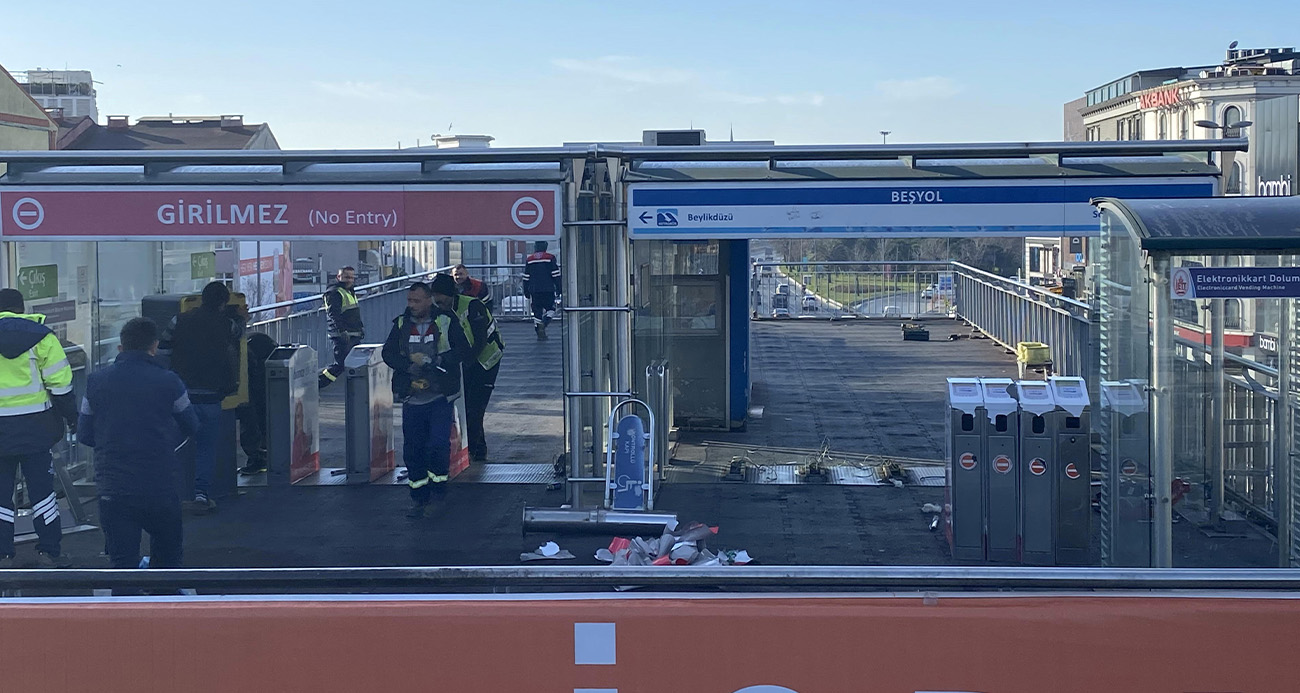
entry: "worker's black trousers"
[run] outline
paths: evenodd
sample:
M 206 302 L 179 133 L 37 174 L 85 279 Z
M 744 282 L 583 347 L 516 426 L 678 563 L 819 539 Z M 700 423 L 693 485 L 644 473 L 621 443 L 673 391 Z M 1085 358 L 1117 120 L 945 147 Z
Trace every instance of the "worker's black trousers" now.
M 13 498 L 17 471 L 21 468 L 27 484 L 27 495 L 32 504 L 32 519 L 38 539 L 36 549 L 54 556 L 60 555 L 62 534 L 58 501 L 55 494 L 51 452 L 47 450 L 35 453 L 0 456 L 0 556 L 14 556 L 14 529 L 15 513 Z
M 344 362 L 351 349 L 362 341 L 362 337 L 349 335 L 340 335 L 329 337 L 333 348 L 333 362 L 321 371 L 318 381 L 319 388 L 323 388 L 333 383 L 345 370 Z
M 484 418 L 500 367 L 499 363 L 490 369 L 484 369 L 476 363 L 466 363 L 463 367 L 465 404 L 467 424 L 467 445 L 470 456 L 476 460 L 484 460 L 488 454 L 484 427 Z

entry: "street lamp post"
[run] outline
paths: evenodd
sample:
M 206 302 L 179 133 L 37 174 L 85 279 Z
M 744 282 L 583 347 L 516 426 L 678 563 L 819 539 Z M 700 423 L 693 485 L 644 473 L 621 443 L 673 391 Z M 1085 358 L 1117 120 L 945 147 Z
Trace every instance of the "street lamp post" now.
M 1232 131 L 1237 131 L 1237 135 L 1240 136 L 1240 130 L 1253 125 L 1253 121 L 1242 120 L 1229 124 L 1220 124 L 1210 120 L 1196 120 L 1195 125 L 1203 128 L 1222 131 L 1225 137 Z M 1224 151 L 1222 159 L 1221 173 L 1230 180 L 1236 152 Z M 1236 194 L 1240 194 L 1242 190 L 1236 190 Z
M 879 131 L 882 136 L 882 144 L 887 144 L 887 136 L 892 133 L 890 132 L 892 131 Z

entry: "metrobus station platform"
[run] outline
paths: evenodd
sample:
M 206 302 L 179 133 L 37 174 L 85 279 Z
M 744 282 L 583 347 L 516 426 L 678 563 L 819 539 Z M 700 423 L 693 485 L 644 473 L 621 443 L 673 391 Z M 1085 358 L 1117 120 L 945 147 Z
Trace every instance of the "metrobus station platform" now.
M 943 504 L 942 474 L 905 478 L 901 487 L 871 478 L 880 459 L 898 459 L 910 468 L 931 469 L 944 457 L 944 378 L 955 375 L 1015 377 L 1015 358 L 990 339 L 948 339 L 948 335 L 970 335 L 971 328 L 958 320 L 927 320 L 933 342 L 902 342 L 896 320 L 762 322 L 752 325 L 753 412 L 746 431 L 681 431 L 655 507 L 720 528 L 712 549 L 745 549 L 760 563 L 770 565 L 952 565 L 942 532 L 929 529 L 934 514 L 921 512 L 925 503 Z M 413 520 L 404 517 L 409 502 L 405 485 L 389 483 L 276 488 L 245 486 L 210 515 L 185 518 L 185 562 L 188 567 L 261 567 L 519 565 L 520 555 L 552 540 L 577 557 L 557 564 L 598 565 L 593 553 L 621 534 L 522 533 L 523 507 L 558 507 L 565 502 L 565 491 L 551 488 L 553 459 L 564 449 L 559 324 L 548 342 L 535 341 L 530 324 L 505 322 L 500 325 L 508 346 L 486 423 L 491 462 L 472 467 L 450 484 L 446 499 L 428 519 Z M 1179 567 L 1268 567 L 1275 549 L 1264 533 L 1211 539 L 1186 522 L 1176 525 Z M 321 451 L 324 466 L 342 466 L 342 387 L 331 387 L 321 394 Z M 78 568 L 106 567 L 99 531 L 66 535 L 64 548 Z M 857 472 L 818 482 L 792 477 L 789 469 L 806 464 L 812 454 L 832 466 Z M 728 479 L 732 461 L 740 456 L 751 462 L 747 477 Z M 94 521 L 94 501 L 85 504 Z

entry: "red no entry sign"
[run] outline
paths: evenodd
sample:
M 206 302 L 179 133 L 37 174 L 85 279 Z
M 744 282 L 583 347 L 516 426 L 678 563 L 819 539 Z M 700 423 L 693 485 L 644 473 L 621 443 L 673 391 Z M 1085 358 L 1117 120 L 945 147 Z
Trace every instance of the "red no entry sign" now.
M 1070 479 L 1077 479 L 1080 477 L 1080 473 L 1075 464 L 1073 463 L 1068 463 L 1064 469 L 1065 475 Z
M 977 464 L 975 455 L 971 453 L 963 453 L 959 459 L 959 463 L 962 468 L 966 470 L 973 470 Z
M 1046 464 L 1044 460 L 1040 458 L 1035 458 L 1029 463 L 1029 468 L 1032 474 L 1039 476 L 1043 475 L 1046 471 Z
M 994 468 L 998 473 L 1005 474 L 1011 471 L 1013 465 L 1011 459 L 1005 455 L 998 455 L 994 461 Z
M 1126 476 L 1135 476 L 1138 472 L 1138 467 L 1135 461 L 1131 459 L 1125 459 L 1121 466 L 1121 473 Z

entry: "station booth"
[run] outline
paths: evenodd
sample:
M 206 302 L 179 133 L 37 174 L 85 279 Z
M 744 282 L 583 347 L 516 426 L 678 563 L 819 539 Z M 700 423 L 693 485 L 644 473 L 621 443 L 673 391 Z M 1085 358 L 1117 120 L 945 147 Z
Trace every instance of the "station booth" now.
M 1095 286 L 1100 307 L 1099 342 L 1100 402 L 1092 423 L 1099 436 L 1101 555 L 1104 566 L 1176 567 L 1179 550 L 1175 523 L 1213 537 L 1230 538 L 1248 530 L 1244 518 L 1249 517 L 1275 531 L 1278 567 L 1300 566 L 1300 546 L 1297 542 L 1297 440 L 1296 331 L 1300 293 L 1300 198 L 1235 197 L 1198 200 L 1097 200 L 1102 234 L 1097 248 Z

